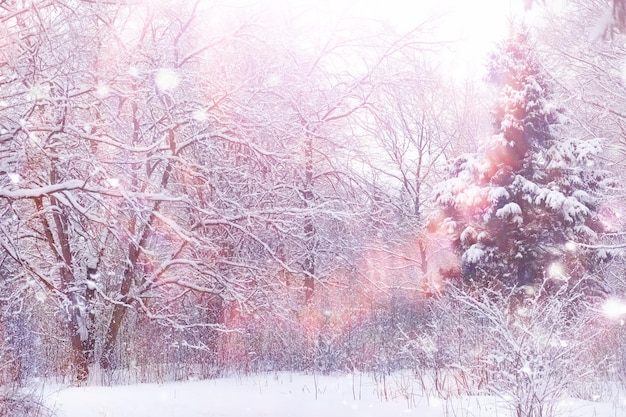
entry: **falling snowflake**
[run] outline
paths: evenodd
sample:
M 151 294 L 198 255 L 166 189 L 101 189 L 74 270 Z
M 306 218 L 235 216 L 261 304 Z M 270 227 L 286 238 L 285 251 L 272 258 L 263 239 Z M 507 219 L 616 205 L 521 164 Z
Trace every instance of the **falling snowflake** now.
M 564 270 L 563 266 L 559 263 L 554 263 L 549 266 L 548 270 L 548 274 L 550 278 L 562 280 L 567 280 L 567 277 L 564 271 Z
M 603 304 L 602 310 L 605 316 L 611 319 L 616 319 L 620 318 L 626 314 L 626 304 L 619 300 L 613 298 L 608 300 Z
M 119 179 L 117 178 L 110 178 L 106 180 L 109 185 L 110 186 L 114 188 L 119 187 L 120 183 Z
M 526 317 L 529 315 L 529 311 L 527 307 L 523 306 L 521 306 L 516 309 L 516 314 L 521 317 Z
M 174 89 L 178 86 L 180 82 L 180 78 L 178 74 L 174 70 L 170 69 L 160 69 L 156 72 L 155 81 L 158 89 L 162 92 L 170 91 Z
M 35 84 L 29 88 L 27 96 L 29 100 L 35 101 L 40 100 L 47 98 L 50 94 L 50 86 L 45 84 Z
M 28 92 L 28 98 L 33 101 L 44 99 L 48 97 L 50 92 L 50 86 L 43 84 L 36 84 L 31 86 Z
M 109 95 L 110 91 L 110 89 L 107 85 L 101 84 L 99 84 L 96 89 L 96 95 L 101 98 L 103 98 Z
M 203 122 L 207 120 L 208 118 L 208 114 L 202 109 L 198 109 L 193 112 L 192 115 L 193 120 L 200 121 L 198 122 Z
M 35 299 L 39 302 L 45 302 L 47 298 L 47 296 L 45 292 L 41 290 L 40 290 L 35 293 Z

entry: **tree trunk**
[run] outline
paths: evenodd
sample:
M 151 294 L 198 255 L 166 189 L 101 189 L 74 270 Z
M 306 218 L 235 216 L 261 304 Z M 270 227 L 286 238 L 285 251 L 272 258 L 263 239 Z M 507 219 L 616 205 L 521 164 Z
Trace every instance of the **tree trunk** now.
M 122 282 L 120 288 L 120 298 L 119 302 L 115 304 L 105 337 L 102 355 L 100 359 L 100 366 L 104 369 L 110 369 L 112 364 L 114 347 L 116 343 L 120 328 L 126 313 L 127 309 L 133 302 L 133 298 L 129 296 L 133 280 L 135 277 L 137 262 L 141 253 L 141 248 L 146 246 L 150 233 L 151 228 L 154 223 L 156 218 L 155 214 L 159 209 L 161 203 L 157 201 L 152 208 L 150 216 L 144 226 L 137 244 L 131 241 L 129 248 L 128 262 L 124 272 Z M 166 189 L 172 170 L 172 164 L 168 163 L 161 178 L 160 190 Z M 168 131 L 168 140 L 172 154 L 175 155 L 174 130 Z M 129 229 L 133 236 L 136 228 L 136 219 L 133 219 Z M 133 107 L 133 111 L 136 112 L 136 107 Z
M 75 369 L 75 376 L 78 381 L 83 381 L 87 379 L 89 374 L 89 364 L 88 357 L 83 347 L 84 342 L 81 336 L 84 334 L 84 327 L 82 327 L 79 303 L 74 294 L 71 294 L 68 298 L 70 305 L 68 306 L 69 312 L 69 321 L 68 326 L 70 334 L 70 338 L 73 354 L 73 358 Z
M 85 327 L 87 331 L 87 336 L 83 342 L 82 350 L 85 354 L 87 360 L 90 364 L 95 362 L 95 321 L 96 321 L 94 305 L 95 295 L 95 281 L 97 273 L 97 263 L 87 265 L 87 272 L 86 277 L 87 283 L 85 291 L 85 306 L 86 312 L 85 323 Z
M 311 215 L 307 214 L 304 220 L 304 224 L 303 228 L 305 241 L 305 248 L 306 252 L 303 264 L 305 299 L 304 301 L 306 305 L 313 295 L 315 280 L 315 229 L 313 219 Z M 305 181 L 303 195 L 305 202 L 305 208 L 310 209 L 313 205 L 314 195 L 312 190 L 313 184 L 313 145 L 311 136 L 307 136 L 305 143 Z
M 113 354 L 119 331 L 128 307 L 133 302 L 129 295 L 135 272 L 135 268 L 139 255 L 140 250 L 132 242 L 129 251 L 129 263 L 125 269 L 120 289 L 120 298 L 114 306 L 111 318 L 105 336 L 102 354 L 100 360 L 100 367 L 106 370 L 111 369 L 113 362 Z
M 64 301 L 66 310 L 69 335 L 72 349 L 76 380 L 85 381 L 89 375 L 88 360 L 83 345 L 83 341 L 86 337 L 86 330 L 82 324 L 80 301 L 77 297 L 75 286 L 75 278 L 71 270 L 72 258 L 67 232 L 68 227 L 58 210 L 54 210 L 52 216 L 54 224 L 54 230 L 44 213 L 43 198 L 39 197 L 34 200 L 37 211 L 40 213 L 43 230 L 46 240 L 57 261 L 61 264 L 60 277 L 60 291 L 65 297 Z M 55 183 L 57 173 L 53 170 L 51 174 L 51 183 Z M 50 205 L 58 207 L 55 197 L 50 197 Z M 56 232 L 57 240 L 53 237 Z

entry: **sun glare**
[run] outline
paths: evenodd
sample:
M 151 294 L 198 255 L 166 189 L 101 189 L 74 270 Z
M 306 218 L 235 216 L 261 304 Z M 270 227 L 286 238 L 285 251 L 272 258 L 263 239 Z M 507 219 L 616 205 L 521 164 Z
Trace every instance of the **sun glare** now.
M 382 1 L 370 0 L 258 0 L 256 4 L 290 11 L 309 24 L 314 23 L 319 29 L 333 27 L 333 22 L 342 19 L 361 18 L 379 22 L 395 29 L 400 33 L 407 33 L 415 29 L 422 31 L 427 38 L 439 44 L 445 43 L 444 53 L 439 58 L 455 76 L 467 74 L 483 77 L 487 57 L 497 43 L 506 37 L 511 21 L 519 21 L 525 13 L 525 0 L 450 0 L 443 2 L 433 2 L 398 0 Z M 255 4 L 254 0 L 238 0 L 242 4 Z
M 522 15 L 524 9 L 522 0 L 477 0 L 473 1 L 457 0 L 452 0 L 444 3 L 441 9 L 443 14 L 442 23 L 440 29 L 441 37 L 451 42 L 450 49 L 452 53 L 450 58 L 455 70 L 461 73 L 466 72 L 477 72 L 481 77 L 485 69 L 485 64 L 489 53 L 494 50 L 496 44 L 505 38 L 508 32 L 510 23 Z

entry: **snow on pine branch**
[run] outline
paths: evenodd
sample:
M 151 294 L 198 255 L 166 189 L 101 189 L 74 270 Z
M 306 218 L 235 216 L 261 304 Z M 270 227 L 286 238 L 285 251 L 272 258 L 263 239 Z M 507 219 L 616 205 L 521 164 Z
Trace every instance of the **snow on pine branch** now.
M 504 219 L 507 218 L 512 217 L 512 221 L 520 226 L 523 222 L 522 213 L 522 209 L 517 203 L 513 202 L 509 202 L 501 208 L 496 211 L 496 217 Z

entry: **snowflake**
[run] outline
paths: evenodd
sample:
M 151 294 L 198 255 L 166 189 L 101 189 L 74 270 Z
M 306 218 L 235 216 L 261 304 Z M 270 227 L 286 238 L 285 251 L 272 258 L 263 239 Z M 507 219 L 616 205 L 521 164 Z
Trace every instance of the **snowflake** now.
M 45 84 L 36 84 L 31 86 L 28 92 L 28 98 L 33 101 L 44 99 L 48 97 L 50 92 L 50 86 Z
M 565 249 L 568 251 L 573 252 L 577 250 L 577 246 L 575 242 L 571 241 L 568 241 L 565 245 Z
M 195 110 L 192 114 L 192 118 L 197 121 L 202 122 L 208 120 L 208 114 L 202 109 L 197 109 L 199 110 Z
M 602 310 L 605 316 L 611 319 L 615 319 L 622 318 L 626 313 L 626 304 L 618 299 L 612 298 L 606 301 L 603 306 Z
M 109 185 L 110 186 L 114 188 L 119 187 L 120 183 L 119 179 L 117 178 L 110 178 L 106 180 Z
M 133 77 L 137 77 L 140 75 L 138 67 L 132 66 L 128 68 L 128 74 L 132 76 Z
M 156 72 L 155 81 L 158 89 L 163 92 L 169 91 L 175 89 L 180 83 L 180 78 L 178 74 L 173 70 L 164 68 L 165 69 L 160 69 Z
M 567 277 L 564 270 L 563 266 L 559 263 L 554 262 L 550 265 L 548 269 L 548 276 L 551 278 L 561 280 L 567 280 Z
M 103 98 L 109 95 L 110 91 L 110 89 L 107 85 L 103 84 L 99 84 L 96 89 L 96 94 L 98 97 Z

